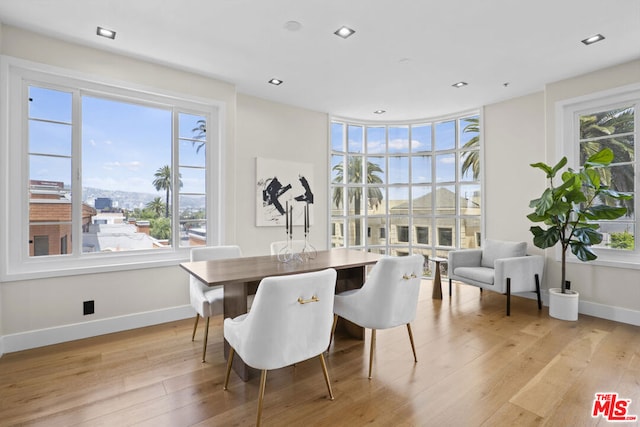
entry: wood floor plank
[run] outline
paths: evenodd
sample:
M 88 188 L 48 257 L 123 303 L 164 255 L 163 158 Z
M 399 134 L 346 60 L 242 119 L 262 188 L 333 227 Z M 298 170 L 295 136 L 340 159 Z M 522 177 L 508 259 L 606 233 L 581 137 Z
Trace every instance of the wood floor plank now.
M 269 372 L 263 414 L 264 426 L 481 426 L 607 426 L 605 419 L 590 417 L 595 392 L 618 392 L 621 398 L 632 399 L 630 413 L 640 415 L 640 327 L 580 315 L 577 322 L 563 322 L 549 317 L 547 308 L 538 311 L 535 299 L 512 297 L 512 316 L 505 316 L 505 296 L 454 283 L 452 299 L 431 300 L 431 283 L 423 280 L 416 319 L 411 323 L 419 362 L 414 363 L 405 326 L 378 332 L 372 378 L 368 379 L 370 330 L 362 341 L 338 334 L 326 357 L 335 400 L 330 401 L 317 359 Z M 232 375 L 228 391 L 221 390 L 226 366 L 223 356 L 221 316 L 212 318 L 206 364 L 201 362 L 203 326 L 198 329 L 195 342 L 191 341 L 193 318 L 5 355 L 0 360 L 0 426 L 15 426 L 252 426 L 256 417 L 259 377 L 246 382 Z

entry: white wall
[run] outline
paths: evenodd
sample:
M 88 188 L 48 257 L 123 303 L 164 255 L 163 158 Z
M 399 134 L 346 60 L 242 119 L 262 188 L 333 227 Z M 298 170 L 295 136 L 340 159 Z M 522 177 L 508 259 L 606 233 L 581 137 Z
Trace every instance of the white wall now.
M 483 113 L 484 155 L 485 231 L 486 237 L 491 239 L 525 241 L 531 242 L 530 221 L 525 217 L 530 213 L 529 200 L 539 196 L 539 191 L 546 182 L 540 173 L 529 166 L 532 162 L 545 161 L 544 93 L 540 92 L 484 107 Z M 533 244 L 529 244 L 529 253 L 542 253 Z
M 270 242 L 285 239 L 284 227 L 256 227 L 256 157 L 313 164 L 313 179 L 311 183 L 314 194 L 314 222 L 309 235 L 311 244 L 317 249 L 326 249 L 327 241 L 327 217 L 328 147 L 328 118 L 326 114 L 310 111 L 239 94 L 237 100 L 237 127 L 236 131 L 237 155 L 236 191 L 241 195 L 237 197 L 237 222 L 243 226 L 237 229 L 237 241 L 246 255 L 268 255 Z M 294 227 L 294 239 L 302 239 L 301 227 Z

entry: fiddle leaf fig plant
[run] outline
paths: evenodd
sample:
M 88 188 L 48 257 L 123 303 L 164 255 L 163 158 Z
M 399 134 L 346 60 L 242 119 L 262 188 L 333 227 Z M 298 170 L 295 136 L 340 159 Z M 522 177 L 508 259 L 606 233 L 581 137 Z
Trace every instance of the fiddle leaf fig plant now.
M 626 207 L 606 204 L 607 200 L 620 200 L 633 198 L 631 194 L 614 191 L 605 183 L 605 177 L 609 176 L 607 169 L 614 158 L 613 150 L 606 148 L 589 157 L 582 167 L 576 171 L 569 168 L 561 174 L 561 183 L 556 187 L 554 180 L 559 171 L 567 165 L 567 158 L 563 157 L 556 165 L 551 166 L 541 162 L 529 165 L 543 171 L 548 181 L 548 186 L 539 198 L 531 200 L 529 207 L 535 211 L 527 216 L 532 222 L 543 223 L 543 226 L 533 226 L 529 229 L 533 235 L 534 246 L 544 249 L 552 247 L 559 243 L 561 247 L 561 285 L 562 293 L 566 293 L 566 255 L 569 248 L 578 259 L 584 262 L 597 259 L 597 255 L 591 250 L 591 246 L 602 242 L 603 237 L 598 224 L 592 221 L 616 219 L 626 214 Z

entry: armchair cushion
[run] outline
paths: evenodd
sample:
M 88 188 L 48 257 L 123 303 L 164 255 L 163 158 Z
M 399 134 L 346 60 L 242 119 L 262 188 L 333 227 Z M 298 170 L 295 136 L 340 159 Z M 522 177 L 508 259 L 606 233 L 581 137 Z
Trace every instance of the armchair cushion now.
M 474 282 L 480 282 L 487 285 L 493 285 L 494 281 L 495 274 L 495 270 L 493 268 L 479 267 L 458 267 L 455 271 L 456 276 L 459 276 Z
M 482 251 L 481 266 L 488 268 L 495 268 L 495 262 L 497 259 L 517 257 L 521 257 L 526 255 L 527 246 L 527 242 L 513 242 L 493 240 L 486 240 Z

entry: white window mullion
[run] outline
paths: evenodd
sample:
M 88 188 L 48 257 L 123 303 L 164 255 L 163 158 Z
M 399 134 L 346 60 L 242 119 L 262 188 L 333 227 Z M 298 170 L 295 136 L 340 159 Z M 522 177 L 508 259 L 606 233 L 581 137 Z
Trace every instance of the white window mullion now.
M 171 231 L 171 246 L 175 248 L 179 248 L 180 244 L 179 203 L 180 186 L 179 151 L 179 113 L 178 109 L 174 108 L 172 110 L 172 138 L 171 175 L 171 211 L 170 215 Z
M 82 209 L 83 205 L 82 200 L 82 106 L 82 100 L 80 91 L 73 91 L 72 106 L 72 191 L 72 256 L 78 257 L 82 256 L 83 244 L 82 215 Z

